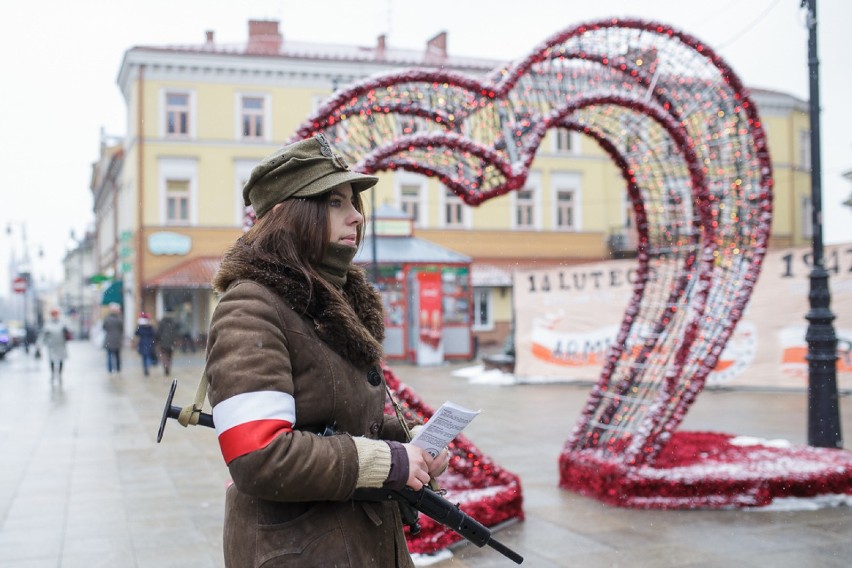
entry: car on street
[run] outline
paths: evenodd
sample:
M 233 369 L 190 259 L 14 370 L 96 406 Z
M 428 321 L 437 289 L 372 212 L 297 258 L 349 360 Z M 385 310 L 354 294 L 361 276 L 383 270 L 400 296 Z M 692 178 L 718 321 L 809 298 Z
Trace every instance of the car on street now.
M 12 347 L 16 347 L 24 345 L 26 337 L 26 332 L 23 328 L 13 323 L 8 326 L 8 333 L 10 337 L 11 345 Z
M 5 356 L 12 348 L 12 343 L 8 328 L 5 324 L 0 322 L 0 360 L 2 360 Z

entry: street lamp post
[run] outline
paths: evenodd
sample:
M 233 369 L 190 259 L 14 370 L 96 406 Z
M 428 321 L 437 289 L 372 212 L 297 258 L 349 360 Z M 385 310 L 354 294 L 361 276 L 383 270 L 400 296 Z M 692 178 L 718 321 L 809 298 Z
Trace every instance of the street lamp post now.
M 819 447 L 842 448 L 842 440 L 839 413 L 836 375 L 837 339 L 833 325 L 835 317 L 830 308 L 831 297 L 828 282 L 828 274 L 824 266 L 822 224 L 820 125 L 819 65 L 817 53 L 817 27 L 816 0 L 802 0 L 802 6 L 807 8 L 810 96 L 811 162 L 812 226 L 813 265 L 810 274 L 809 310 L 805 317 L 809 322 L 806 337 L 808 348 L 807 356 L 809 377 L 808 388 L 808 445 Z
M 24 344 L 25 352 L 29 354 L 29 348 L 31 344 L 35 343 L 37 331 L 41 324 L 39 306 L 39 298 L 36 289 L 27 236 L 26 222 L 14 222 L 19 225 L 21 246 L 21 258 L 17 257 L 12 220 L 6 225 L 6 232 L 10 240 L 11 255 L 10 268 L 11 272 L 23 280 L 22 303 L 22 322 L 24 326 Z M 43 258 L 44 252 L 40 245 L 37 252 L 37 258 Z
M 87 309 L 85 298 L 85 291 L 84 286 L 85 282 L 84 271 L 84 254 L 87 238 L 85 232 L 81 239 L 77 240 L 74 229 L 71 229 L 70 236 L 72 241 L 76 244 L 77 268 L 77 289 L 78 299 L 77 306 L 78 328 L 78 338 L 85 338 L 87 334 L 85 328 L 85 317 Z
M 372 263 L 371 270 L 373 284 L 378 287 L 379 272 L 377 246 L 378 237 L 376 233 L 376 210 L 375 185 L 371 189 L 371 199 L 372 203 L 371 218 L 371 231 L 372 235 L 371 242 Z

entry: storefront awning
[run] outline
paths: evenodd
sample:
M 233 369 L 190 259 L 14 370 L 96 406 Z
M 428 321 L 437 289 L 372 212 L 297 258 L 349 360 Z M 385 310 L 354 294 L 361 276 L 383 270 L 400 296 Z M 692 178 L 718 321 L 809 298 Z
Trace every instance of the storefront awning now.
M 386 237 L 378 236 L 376 243 L 376 255 L 379 264 L 431 263 L 436 264 L 468 264 L 473 260 L 469 257 L 428 241 L 414 237 Z M 354 259 L 355 264 L 369 264 L 373 263 L 372 237 L 366 236 Z
M 112 303 L 116 303 L 123 306 L 123 280 L 115 280 L 104 290 L 101 302 L 101 305 L 108 305 Z
M 159 275 L 149 280 L 144 284 L 144 288 L 202 289 L 209 289 L 213 287 L 211 283 L 219 267 L 221 261 L 220 257 L 195 257 L 165 271 Z

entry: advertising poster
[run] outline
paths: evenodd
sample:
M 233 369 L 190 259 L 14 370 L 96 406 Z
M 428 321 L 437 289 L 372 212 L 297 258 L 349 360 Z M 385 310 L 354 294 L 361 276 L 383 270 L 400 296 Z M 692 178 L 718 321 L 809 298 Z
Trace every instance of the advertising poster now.
M 418 339 L 417 360 L 418 364 L 425 364 L 440 363 L 443 359 L 443 352 L 441 348 L 442 330 L 442 284 L 440 272 L 417 272 L 419 310 L 418 321 Z
M 516 376 L 595 382 L 598 378 L 610 346 L 615 339 L 631 294 L 637 265 L 635 260 L 615 260 L 605 262 L 542 270 L 517 271 L 514 276 L 514 295 L 516 319 Z M 708 377 L 707 385 L 792 388 L 806 388 L 808 379 L 806 330 L 812 254 L 809 247 L 769 251 L 745 314 L 735 329 L 714 370 Z M 840 390 L 852 389 L 852 244 L 825 246 L 825 267 L 828 272 L 835 331 L 838 339 L 837 379 Z

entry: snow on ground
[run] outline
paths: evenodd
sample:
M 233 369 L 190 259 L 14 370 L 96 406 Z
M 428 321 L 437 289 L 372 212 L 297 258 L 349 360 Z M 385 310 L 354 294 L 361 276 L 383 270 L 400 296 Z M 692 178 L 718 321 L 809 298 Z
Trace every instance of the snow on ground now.
M 823 509 L 841 507 L 852 507 L 852 495 L 836 494 L 827 494 L 809 498 L 797 498 L 793 497 L 785 498 L 776 498 L 768 505 L 763 507 L 747 508 L 746 510 L 758 512 L 773 511 L 812 511 Z
M 501 386 L 506 385 L 529 384 L 561 383 L 570 382 L 581 384 L 583 382 L 572 379 L 568 382 L 565 378 L 542 376 L 526 376 L 520 377 L 510 373 L 504 372 L 498 369 L 486 369 L 485 365 L 481 364 L 457 369 L 450 374 L 455 377 L 466 378 L 472 384 L 496 385 Z
M 411 554 L 415 566 L 429 566 L 444 560 L 447 560 L 453 557 L 453 553 L 448 549 L 443 549 L 432 554 Z

